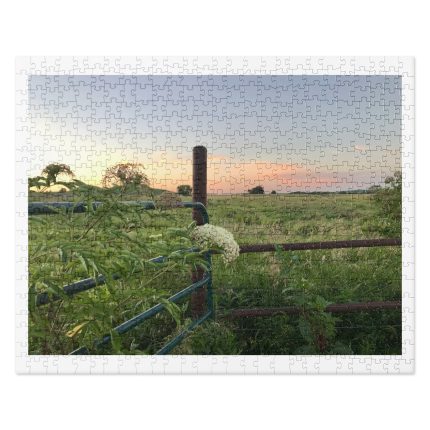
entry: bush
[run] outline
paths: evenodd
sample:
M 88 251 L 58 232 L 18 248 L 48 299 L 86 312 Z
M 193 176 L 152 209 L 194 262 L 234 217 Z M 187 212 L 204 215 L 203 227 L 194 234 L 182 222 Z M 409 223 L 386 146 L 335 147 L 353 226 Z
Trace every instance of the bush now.
M 186 196 L 190 196 L 192 191 L 192 187 L 189 185 L 179 185 L 177 188 L 177 193 L 180 195 Z
M 237 355 L 241 353 L 241 349 L 234 333 L 229 327 L 214 321 L 211 321 L 200 326 L 175 349 L 174 353 L 180 354 L 211 355 Z
M 402 176 L 400 171 L 396 171 L 393 176 L 386 178 L 385 183 L 388 186 L 375 192 L 373 198 L 378 207 L 381 218 L 384 220 L 384 234 L 401 235 L 402 207 Z
M 261 186 L 257 186 L 253 188 L 248 190 L 248 193 L 251 194 L 264 194 L 265 192 L 263 187 Z

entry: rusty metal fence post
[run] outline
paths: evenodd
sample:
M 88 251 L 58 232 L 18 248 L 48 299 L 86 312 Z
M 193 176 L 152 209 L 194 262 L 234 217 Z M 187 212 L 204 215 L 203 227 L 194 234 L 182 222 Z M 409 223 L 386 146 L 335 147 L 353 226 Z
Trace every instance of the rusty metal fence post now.
M 192 196 L 193 202 L 199 202 L 206 206 L 207 206 L 207 149 L 203 146 L 197 146 L 193 148 L 193 177 Z M 203 288 L 200 288 L 191 295 L 191 313 L 193 317 L 199 317 L 204 313 L 207 290 L 207 287 Z M 192 271 L 192 282 L 194 283 L 202 279 L 204 275 L 204 270 L 200 268 Z M 193 219 L 197 225 L 202 225 L 204 222 L 201 213 L 194 209 L 193 210 Z

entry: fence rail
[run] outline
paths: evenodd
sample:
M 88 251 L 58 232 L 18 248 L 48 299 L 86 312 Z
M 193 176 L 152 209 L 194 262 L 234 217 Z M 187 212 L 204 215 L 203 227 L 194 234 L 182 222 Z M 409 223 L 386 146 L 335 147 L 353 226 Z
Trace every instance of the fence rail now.
M 401 245 L 401 238 L 395 238 L 393 239 L 377 239 L 355 240 L 334 241 L 316 242 L 289 243 L 279 244 L 264 244 L 242 245 L 240 248 L 240 253 L 247 253 L 270 252 L 276 251 L 277 249 L 281 249 L 285 251 L 319 250 L 328 249 L 348 248 L 371 247 L 396 246 Z

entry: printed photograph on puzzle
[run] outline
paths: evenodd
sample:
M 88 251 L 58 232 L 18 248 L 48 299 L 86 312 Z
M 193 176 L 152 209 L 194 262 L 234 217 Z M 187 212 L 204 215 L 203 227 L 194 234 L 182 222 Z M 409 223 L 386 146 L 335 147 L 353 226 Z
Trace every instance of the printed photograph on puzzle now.
M 398 74 L 168 74 L 69 74 L 41 73 L 27 76 L 28 139 L 26 143 L 28 215 L 28 355 L 402 355 L 402 137 L 402 76 Z

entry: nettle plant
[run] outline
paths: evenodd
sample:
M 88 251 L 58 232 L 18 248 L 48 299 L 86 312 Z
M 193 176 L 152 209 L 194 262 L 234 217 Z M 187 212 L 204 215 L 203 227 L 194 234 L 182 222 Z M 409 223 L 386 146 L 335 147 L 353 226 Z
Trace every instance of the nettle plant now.
M 191 238 L 196 225 L 192 224 L 183 228 L 166 228 L 154 235 L 150 225 L 161 215 L 160 211 L 148 211 L 138 206 L 121 204 L 122 193 L 117 190 L 99 189 L 75 180 L 64 184 L 70 190 L 75 202 L 85 202 L 88 209 L 86 213 L 76 214 L 71 211 L 59 210 L 53 215 L 30 217 L 29 226 L 29 352 L 34 354 L 66 354 L 78 346 L 85 345 L 91 349 L 95 339 L 110 333 L 115 326 L 170 296 L 172 292 L 181 288 L 181 275 L 186 286 L 188 284 L 190 271 L 201 267 L 208 270 L 204 255 L 207 250 L 203 248 L 198 252 L 193 252 L 196 242 Z M 88 291 L 69 297 L 64 295 L 63 286 L 88 277 L 95 278 L 102 274 L 106 279 L 106 283 Z M 113 342 L 116 352 L 133 349 L 145 353 L 145 345 L 150 345 L 139 338 L 139 329 L 119 340 L 113 335 Z M 181 325 L 186 306 L 167 303 L 166 310 L 173 327 Z M 53 296 L 60 296 L 60 300 L 53 301 L 44 306 L 36 307 L 36 296 L 43 291 Z M 162 255 L 166 257 L 164 263 L 151 263 L 150 259 Z M 163 331 L 169 324 L 158 324 L 161 337 L 167 335 Z M 158 335 L 152 331 L 150 335 L 155 339 Z M 95 200 L 103 204 L 94 207 Z
M 290 301 L 291 305 L 297 306 L 300 310 L 298 318 L 294 323 L 303 340 L 304 344 L 297 348 L 293 353 L 300 354 L 348 354 L 352 353 L 350 347 L 340 342 L 336 339 L 336 324 L 340 319 L 325 310 L 331 303 L 319 294 L 315 294 L 315 286 L 312 282 L 305 274 L 301 277 L 300 281 L 288 286 L 290 274 L 296 270 L 304 264 L 296 254 L 289 255 L 283 251 L 281 247 L 276 247 L 275 257 L 281 266 L 279 276 L 280 280 L 285 282 L 285 286 L 282 292 L 285 299 Z

